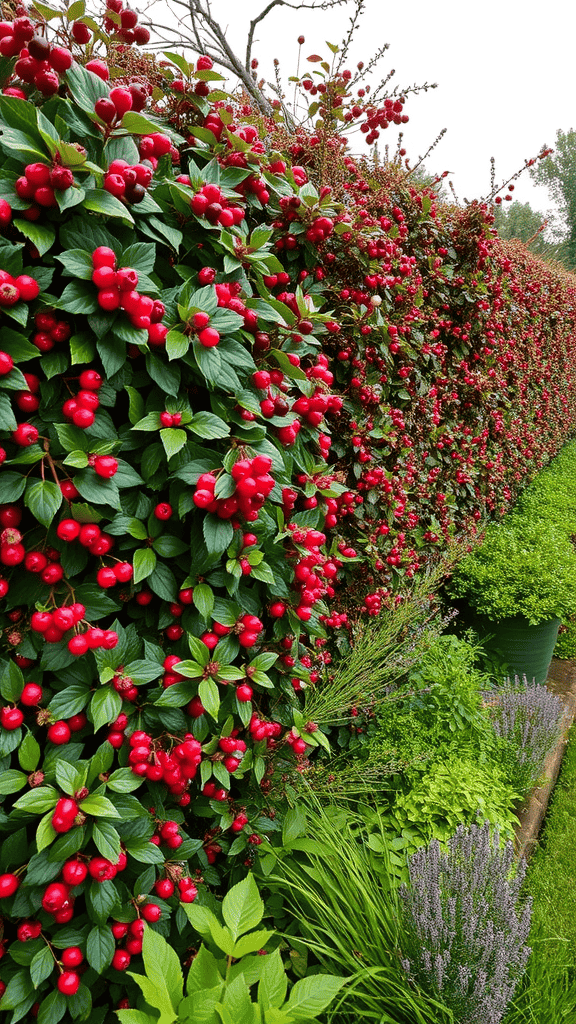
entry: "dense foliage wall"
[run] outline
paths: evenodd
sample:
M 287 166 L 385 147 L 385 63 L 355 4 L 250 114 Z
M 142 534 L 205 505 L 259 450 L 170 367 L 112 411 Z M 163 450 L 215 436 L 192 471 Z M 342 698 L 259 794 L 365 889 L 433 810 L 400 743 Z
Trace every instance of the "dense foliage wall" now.
M 185 959 L 195 941 L 179 903 L 210 900 L 206 889 L 242 870 L 297 826 L 281 804 L 292 775 L 327 738 L 303 713 L 302 691 L 325 681 L 337 645 L 363 613 L 376 614 L 449 538 L 506 509 L 517 491 L 574 431 L 574 284 L 516 246 L 496 241 L 488 208 L 447 208 L 393 165 L 381 168 L 352 160 L 335 132 L 293 133 L 210 87 L 219 78 L 204 57 L 193 68 L 176 55 L 162 66 L 117 51 L 113 87 L 106 61 L 85 58 L 92 22 L 39 11 L 57 21 L 70 50 L 21 12 L 0 27 L 4 88 L 0 100 L 0 339 L 2 708 L 0 712 L 0 872 L 2 1006 L 15 1022 L 39 1011 L 42 1024 L 64 1017 L 106 1020 L 107 1001 L 133 998 L 125 971 L 140 949 L 144 923 L 163 931 Z M 358 118 L 402 118 L 397 100 L 379 113 L 359 106 Z M 347 102 L 344 72 L 333 86 Z

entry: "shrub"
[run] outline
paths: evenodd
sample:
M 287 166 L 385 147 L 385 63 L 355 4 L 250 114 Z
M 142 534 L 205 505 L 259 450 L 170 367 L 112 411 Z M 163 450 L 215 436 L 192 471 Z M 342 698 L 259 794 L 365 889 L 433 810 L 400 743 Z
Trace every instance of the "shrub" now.
M 282 153 L 269 149 L 284 127 L 217 89 L 221 80 L 203 59 L 194 66 L 180 57 L 166 66 L 136 52 L 107 15 L 85 50 L 92 21 L 44 8 L 49 21 L 16 18 L 1 41 L 0 148 L 0 432 L 2 654 L 0 728 L 3 942 L 3 1007 L 20 1019 L 39 1009 L 45 1024 L 69 1015 L 101 1023 L 112 1005 L 136 993 L 125 970 L 140 946 L 143 921 L 185 955 L 190 937 L 183 905 L 246 872 L 267 835 L 280 843 L 285 780 L 327 738 L 303 712 L 301 691 L 328 677 L 332 655 L 347 644 L 357 618 L 396 604 L 410 579 L 448 537 L 509 503 L 519 484 L 556 451 L 573 425 L 573 321 L 546 321 L 546 312 L 569 305 L 570 286 L 494 241 L 488 209 L 441 210 L 432 191 L 412 188 L 394 167 L 378 173 L 352 160 L 329 132 L 321 143 L 335 158 L 320 172 L 315 137 L 293 132 Z M 52 62 L 50 72 L 37 68 L 26 44 Z M 93 44 L 116 68 L 112 89 L 106 61 L 93 56 Z M 542 358 L 528 359 L 537 332 Z M 80 951 L 79 971 L 63 971 Z
M 521 792 L 527 792 L 540 778 L 547 756 L 553 749 L 559 734 L 559 729 L 565 710 L 562 698 L 550 692 L 545 685 L 520 685 L 516 676 L 515 683 L 490 693 L 492 725 L 499 740 L 496 755 L 512 785 Z
M 436 752 L 436 758 L 428 762 L 423 769 L 413 766 L 407 772 L 401 790 L 396 794 L 388 815 L 388 822 L 397 832 L 408 838 L 407 850 L 412 850 L 433 839 L 447 841 L 461 823 L 468 825 L 487 820 L 507 838 L 512 836 L 519 821 L 513 811 L 514 804 L 523 794 L 510 784 L 503 771 L 490 760 L 480 763 L 475 752 L 440 750 Z
M 493 621 L 497 621 L 518 615 L 524 616 L 531 625 L 570 614 L 574 609 L 576 589 L 576 554 L 570 541 L 559 528 L 540 520 L 514 516 L 501 524 L 493 524 L 488 527 L 483 542 L 457 566 L 449 588 L 451 595 L 465 599 L 473 610 Z
M 377 1024 L 447 1024 L 452 1019 L 442 1002 L 420 987 L 407 985 L 400 961 L 399 949 L 402 937 L 401 910 L 396 874 L 390 859 L 393 855 L 386 829 L 376 809 L 368 825 L 362 815 L 353 814 L 331 804 L 322 810 L 313 799 L 308 802 L 307 838 L 292 839 L 277 855 L 277 869 L 266 879 L 276 893 L 272 900 L 282 903 L 278 918 L 285 923 L 287 912 L 290 925 L 284 927 L 287 940 L 301 956 L 303 949 L 310 962 L 336 974 L 350 974 L 350 981 L 336 1015 L 329 1018 L 336 1024 L 351 1024 L 361 1019 Z
M 255 929 L 262 921 L 264 906 L 252 876 L 248 877 L 231 888 L 222 902 L 223 924 L 213 912 L 201 907 L 188 905 L 185 911 L 194 927 L 202 934 L 204 942 L 194 957 L 187 975 L 185 996 L 182 968 L 176 954 L 162 937 L 150 930 L 145 931 L 143 942 L 143 957 L 146 976 L 131 975 L 142 991 L 148 1010 L 138 1012 L 138 1024 L 152 1023 L 158 1019 L 155 1011 L 159 1010 L 164 1024 L 197 1022 L 199 1013 L 206 1019 L 214 1019 L 217 1012 L 225 1018 L 250 1022 L 285 1020 L 316 1020 L 334 1000 L 346 980 L 333 975 L 319 974 L 297 981 L 286 998 L 288 982 L 279 948 L 268 950 L 263 948 L 273 937 L 273 932 Z M 125 1008 L 116 1012 L 122 1024 L 134 1024 L 134 1012 Z M 258 983 L 256 1003 L 252 1000 L 250 989 Z
M 416 981 L 451 1008 L 460 1024 L 499 1024 L 516 986 L 524 971 L 530 951 L 526 944 L 530 923 L 530 903 L 520 900 L 520 889 L 525 872 L 524 862 L 515 867 L 512 843 L 500 850 L 498 831 L 493 832 L 486 822 L 482 827 L 461 825 L 449 842 L 447 852 L 442 853 L 437 840 L 413 855 L 409 863 L 410 883 L 400 891 L 403 908 L 403 924 L 409 939 L 405 947 L 404 965 L 408 978 Z

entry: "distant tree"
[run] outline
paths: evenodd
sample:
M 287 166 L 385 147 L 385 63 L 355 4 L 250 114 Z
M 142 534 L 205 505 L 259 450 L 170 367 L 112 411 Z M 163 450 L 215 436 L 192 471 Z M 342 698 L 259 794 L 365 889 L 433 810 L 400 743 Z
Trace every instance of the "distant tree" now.
M 576 268 L 576 131 L 572 128 L 565 132 L 559 129 L 556 134 L 556 140 L 553 154 L 534 163 L 529 172 L 534 182 L 547 187 L 551 198 L 558 208 L 558 213 L 566 228 L 566 237 L 563 243 L 564 261 L 567 267 L 572 270 Z
M 495 226 L 500 237 L 504 239 L 517 239 L 530 244 L 531 251 L 537 254 L 564 263 L 568 270 L 573 268 L 568 261 L 567 237 L 558 226 L 556 219 L 552 215 L 533 210 L 529 203 L 514 202 L 494 206 Z

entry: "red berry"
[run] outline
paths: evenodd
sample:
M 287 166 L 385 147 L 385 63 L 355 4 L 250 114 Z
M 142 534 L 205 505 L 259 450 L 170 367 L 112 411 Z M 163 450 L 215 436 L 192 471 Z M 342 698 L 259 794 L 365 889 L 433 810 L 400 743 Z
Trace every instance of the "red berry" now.
M 148 922 L 155 923 L 160 920 L 162 916 L 162 912 L 159 906 L 152 903 L 148 903 L 143 906 L 141 910 L 142 917 Z
M 7 898 L 13 895 L 20 885 L 20 880 L 15 874 L 6 874 L 0 875 L 0 898 Z
M 19 701 L 25 706 L 35 706 L 39 704 L 43 696 L 43 689 L 37 684 L 29 681 L 24 687 Z
M 62 868 L 62 875 L 64 882 L 73 887 L 82 883 L 87 878 L 88 870 L 86 864 L 82 861 L 75 859 L 65 862 Z
M 60 910 L 68 900 L 70 891 L 69 886 L 60 882 L 53 882 L 47 886 L 42 897 L 42 905 L 43 909 L 50 913 Z M 59 801 L 59 803 L 74 803 L 68 800 L 66 801 Z
M 118 463 L 116 459 L 111 456 L 97 456 L 94 462 L 94 469 L 97 474 L 105 479 L 109 479 L 115 475 L 118 470 Z
M 110 965 L 116 970 L 121 971 L 125 971 L 129 967 L 131 960 L 131 954 L 125 950 L 117 949 L 115 952 Z
M 166 878 L 157 880 L 154 885 L 154 889 L 158 896 L 159 896 L 163 899 L 169 899 L 174 894 L 175 888 L 174 884 L 170 879 Z
M 69 996 L 73 995 L 78 991 L 80 984 L 80 977 L 75 971 L 64 971 L 59 977 L 57 983 L 58 990 L 63 994 Z
M 6 730 L 11 731 L 20 727 L 24 719 L 24 714 L 19 708 L 3 707 L 0 711 L 0 725 Z
M 89 648 L 88 641 L 85 634 L 79 634 L 74 636 L 69 640 L 67 645 L 69 652 L 76 656 L 80 656 L 86 653 Z
M 86 69 L 97 75 L 100 78 L 105 81 L 109 80 L 110 74 L 109 70 L 104 60 L 94 59 L 85 64 Z
M 21 447 L 27 447 L 35 443 L 38 439 L 39 433 L 36 427 L 31 424 L 25 423 L 20 425 L 12 433 L 12 440 Z
M 82 962 L 84 958 L 81 949 L 77 946 L 72 946 L 63 950 L 60 956 L 61 963 L 68 968 L 78 967 Z
M 71 730 L 65 721 L 59 720 L 50 726 L 47 733 L 47 737 L 49 741 L 57 745 L 62 745 L 68 743 L 71 737 Z

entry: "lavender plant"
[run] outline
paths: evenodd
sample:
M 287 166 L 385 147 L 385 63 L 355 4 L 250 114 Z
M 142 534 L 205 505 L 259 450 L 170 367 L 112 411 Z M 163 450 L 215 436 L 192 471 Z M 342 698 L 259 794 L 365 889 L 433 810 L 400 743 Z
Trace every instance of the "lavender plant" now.
M 537 782 L 542 773 L 545 761 L 557 739 L 564 710 L 562 698 L 552 693 L 545 685 L 529 684 L 524 676 L 522 684 L 516 675 L 513 686 L 509 682 L 500 690 L 491 710 L 492 724 L 498 740 L 496 755 L 512 784 L 521 792 L 526 792 Z
M 525 862 L 516 865 L 511 841 L 501 850 L 499 832 L 486 823 L 482 826 L 459 827 L 443 852 L 437 840 L 416 851 L 409 861 L 409 884 L 400 888 L 404 934 L 403 967 L 409 979 L 429 994 L 442 1000 L 460 1024 L 499 1024 L 525 970 L 530 950 L 526 943 L 530 926 L 531 902 L 520 898 L 520 891 L 525 872 Z

